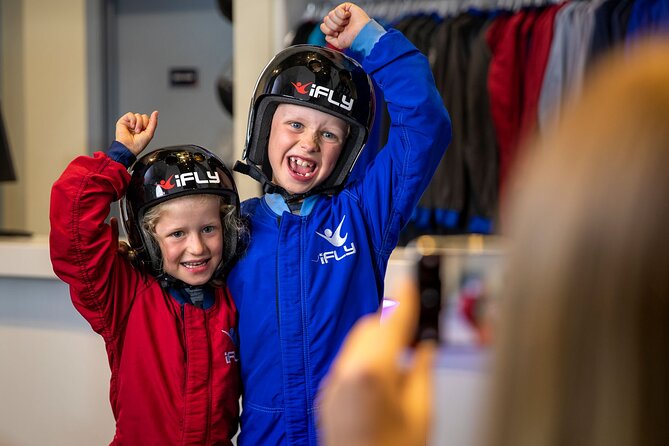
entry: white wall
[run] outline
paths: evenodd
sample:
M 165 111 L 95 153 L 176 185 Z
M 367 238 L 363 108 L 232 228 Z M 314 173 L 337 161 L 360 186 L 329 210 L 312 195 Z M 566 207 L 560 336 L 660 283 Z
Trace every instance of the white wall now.
M 114 45 L 117 55 L 116 63 L 112 67 L 115 82 L 117 109 L 112 112 L 112 120 L 125 111 L 138 111 L 148 113 L 154 109 L 160 110 L 159 127 L 150 147 L 155 148 L 176 144 L 191 143 L 203 146 L 221 155 L 230 166 L 233 161 L 232 118 L 218 100 L 216 85 L 218 77 L 232 65 L 232 28 L 230 22 L 220 13 L 215 0 L 119 0 L 118 5 Z M 168 81 L 169 69 L 178 67 L 191 67 L 197 69 L 198 81 L 195 86 L 171 87 Z
M 186 3 L 176 0 L 119 0 L 118 40 L 110 47 L 119 49 L 118 63 L 106 72 L 101 72 L 101 64 L 107 59 L 101 42 L 104 22 L 101 18 L 106 6 L 115 3 L 96 0 L 60 0 L 56 2 L 44 2 L 40 0 L 0 0 L 0 51 L 2 72 L 0 94 L 19 182 L 0 185 L 2 209 L 0 227 L 22 228 L 41 234 L 48 234 L 49 188 L 69 161 L 77 155 L 105 148 L 113 136 L 113 123 L 121 112 L 132 110 L 149 111 L 155 107 L 161 110 L 160 126 L 152 147 L 188 142 L 203 145 L 224 156 L 233 152 L 232 119 L 217 101 L 216 79 L 232 61 L 232 27 L 219 11 L 215 0 L 193 0 Z M 170 66 L 193 66 L 199 68 L 200 80 L 196 88 L 169 89 L 166 72 Z M 105 78 L 120 81 L 109 93 L 111 108 L 105 106 Z
M 3 308 L 0 314 L 0 357 L 2 361 L 0 372 L 0 444 L 4 446 L 32 446 L 43 445 L 66 446 L 109 444 L 114 435 L 114 423 L 109 401 L 109 370 L 103 341 L 73 308 L 66 285 L 55 279 L 10 278 L 0 276 L 0 304 Z
M 284 37 L 294 23 L 298 22 L 308 0 L 254 0 L 252 8 L 247 0 L 233 0 L 234 22 L 233 28 L 234 36 L 234 52 L 235 56 L 234 77 L 235 94 L 234 103 L 234 139 L 236 159 L 241 159 L 246 136 L 248 113 L 253 90 L 259 74 L 275 53 L 284 46 Z M 235 179 L 242 200 L 259 195 L 260 191 L 258 183 L 248 177 L 236 174 Z
M 87 137 L 88 111 L 86 105 L 86 63 L 85 0 L 61 0 L 57 2 L 44 2 L 40 0 L 2 0 L 0 7 L 3 75 L 1 93 L 7 128 L 11 141 L 19 181 L 15 185 L 2 185 L 4 226 L 27 229 L 42 234 L 48 233 L 48 214 L 50 186 L 70 159 L 84 151 Z

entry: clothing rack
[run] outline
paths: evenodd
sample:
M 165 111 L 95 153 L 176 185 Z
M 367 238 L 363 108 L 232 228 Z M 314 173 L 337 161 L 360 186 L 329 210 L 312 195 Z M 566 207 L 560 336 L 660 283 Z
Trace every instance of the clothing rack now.
M 524 8 L 545 6 L 559 3 L 564 0 L 407 0 L 364 0 L 354 2 L 362 8 L 372 17 L 391 22 L 409 14 L 428 13 L 434 13 L 440 16 L 448 16 L 457 14 L 468 9 L 487 10 L 499 10 L 516 11 Z M 332 0 L 310 1 L 305 8 L 303 20 L 320 20 L 334 7 L 341 2 Z
M 565 98 L 578 94 L 585 71 L 590 64 L 612 47 L 630 44 L 642 36 L 665 33 L 669 30 L 669 12 L 663 0 L 361 0 L 356 2 L 383 25 L 393 27 L 404 33 L 430 60 L 436 85 L 452 118 L 454 138 L 402 236 L 405 242 L 423 234 L 494 233 L 497 229 L 500 201 L 521 150 L 527 150 L 519 143 L 534 132 L 540 133 L 556 124 Z M 376 120 L 378 128 L 372 131 L 368 148 L 382 147 L 388 130 L 383 106 Z M 317 23 L 338 1 L 313 1 L 307 9 Z M 364 152 L 355 167 L 362 171 L 374 154 L 372 149 Z

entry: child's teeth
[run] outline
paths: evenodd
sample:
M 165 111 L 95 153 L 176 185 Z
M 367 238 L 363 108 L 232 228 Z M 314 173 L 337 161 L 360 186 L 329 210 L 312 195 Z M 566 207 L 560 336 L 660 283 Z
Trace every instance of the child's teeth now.
M 304 167 L 309 167 L 313 166 L 309 162 L 305 160 L 301 160 L 296 158 L 292 158 L 292 161 L 299 166 Z

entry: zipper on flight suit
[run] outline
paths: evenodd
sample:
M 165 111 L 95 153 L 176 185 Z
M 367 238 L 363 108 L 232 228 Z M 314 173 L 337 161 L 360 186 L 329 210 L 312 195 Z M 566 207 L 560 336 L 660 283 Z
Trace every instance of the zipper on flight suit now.
M 275 306 L 277 317 L 277 324 L 278 334 L 280 337 L 281 329 L 281 322 L 279 304 L 279 247 L 280 245 L 277 241 L 277 246 L 275 262 Z M 281 222 L 281 218 L 279 215 L 277 218 L 277 227 L 280 229 Z M 279 237 L 281 232 L 279 230 Z

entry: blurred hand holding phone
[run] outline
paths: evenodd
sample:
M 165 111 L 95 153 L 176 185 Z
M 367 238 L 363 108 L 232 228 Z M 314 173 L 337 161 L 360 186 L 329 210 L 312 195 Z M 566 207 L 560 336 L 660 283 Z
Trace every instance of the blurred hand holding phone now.
M 467 235 L 463 236 L 423 236 L 416 239 L 392 257 L 386 277 L 386 298 L 384 302 L 384 313 L 391 312 L 394 304 L 393 297 L 395 285 L 408 277 L 415 281 L 419 290 L 420 302 L 420 314 L 415 340 L 431 339 L 446 347 L 486 347 L 491 341 L 491 331 L 494 318 L 495 299 L 498 294 L 503 280 L 506 243 L 504 239 L 498 236 Z

